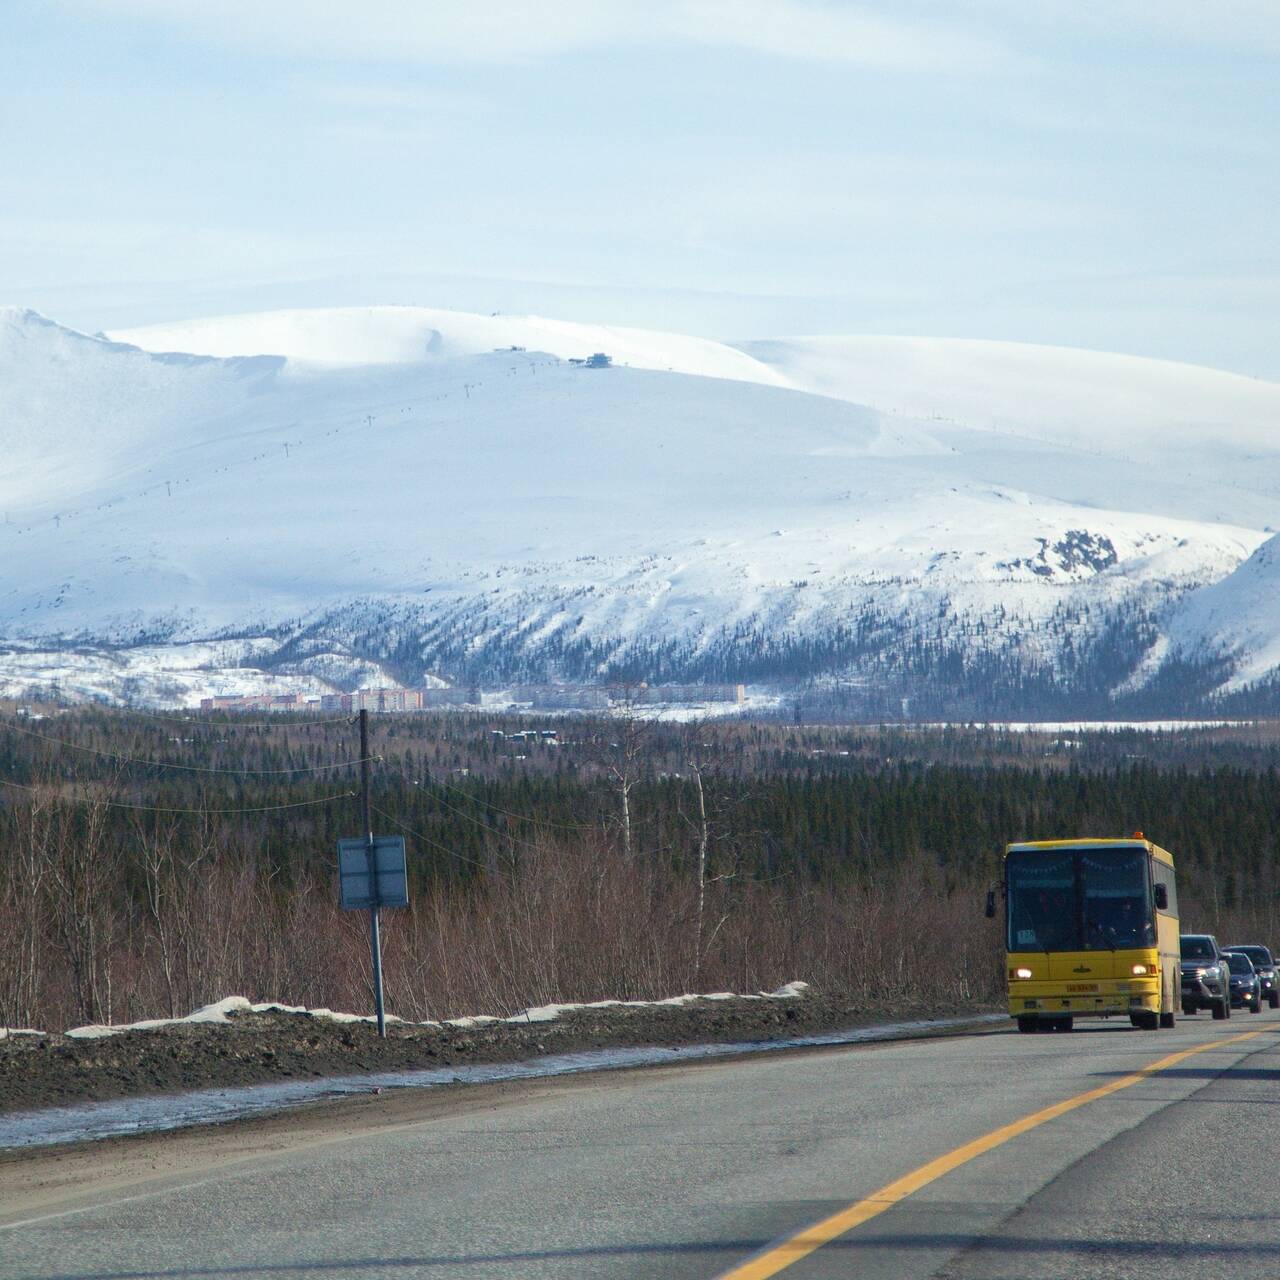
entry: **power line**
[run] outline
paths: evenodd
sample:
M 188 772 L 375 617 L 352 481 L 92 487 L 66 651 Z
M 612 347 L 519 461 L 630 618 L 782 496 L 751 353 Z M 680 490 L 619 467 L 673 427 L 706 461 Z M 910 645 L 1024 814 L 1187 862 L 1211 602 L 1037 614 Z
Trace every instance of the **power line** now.
M 284 719 L 289 715 L 306 715 L 305 711 L 282 711 L 275 720 L 257 722 L 239 720 L 233 710 L 222 708 L 206 712 L 193 710 L 188 716 L 171 716 L 156 712 L 122 709 L 122 714 L 135 716 L 139 718 L 183 725 L 187 727 L 202 727 L 215 728 L 228 726 L 247 729 L 306 728 L 350 723 L 350 715 L 320 719 Z M 220 713 L 232 717 L 224 721 L 199 718 Z
M 438 850 L 450 858 L 471 864 L 485 869 L 487 864 L 477 859 L 450 849 L 444 845 L 410 827 L 399 819 L 371 804 L 370 808 L 405 833 Z
M 184 814 L 225 815 L 254 814 L 316 806 L 353 798 L 357 793 L 352 790 L 315 799 L 256 807 L 219 809 L 158 806 L 136 804 L 77 795 L 67 796 L 59 792 L 52 792 L 46 787 L 39 787 L 0 778 L 0 786 L 15 788 L 33 794 L 52 794 L 56 800 L 78 803 L 96 803 L 107 807 L 146 812 Z
M 465 797 L 478 805 L 482 805 L 488 810 L 517 821 L 526 822 L 532 825 L 549 827 L 576 833 L 597 830 L 594 823 L 568 823 L 521 813 L 509 810 L 486 800 L 482 800 L 466 789 L 439 778 L 432 777 L 427 780 L 427 786 L 445 788 Z M 412 778 L 406 773 L 389 765 L 385 757 L 377 757 L 389 773 L 394 773 L 399 777 L 416 785 L 422 785 L 420 780 Z
M 502 839 L 510 840 L 531 849 L 539 848 L 535 843 L 510 833 L 501 831 L 479 818 L 451 804 L 443 796 L 436 797 L 443 806 L 461 818 Z M 495 811 L 518 821 L 525 821 L 537 826 L 540 820 L 509 812 L 494 806 L 489 806 Z M 396 770 L 389 770 L 406 781 L 417 782 L 402 772 Z M 429 781 L 428 785 L 435 785 L 433 781 Z M 583 825 L 582 830 L 591 829 Z
M 577 833 L 596 829 L 593 823 L 567 823 L 545 818 L 541 818 L 510 811 L 488 801 L 481 800 L 468 790 L 438 778 L 430 778 L 428 785 L 443 787 L 466 797 L 477 804 L 483 804 L 487 809 L 518 821 L 523 821 L 535 825 L 550 827 Z
M 195 765 L 130 756 L 70 742 L 34 731 L 18 725 L 4 725 L 9 729 L 58 746 L 110 759 L 124 764 L 139 764 L 151 767 L 225 775 L 252 776 L 274 776 L 299 773 L 313 773 L 331 769 L 348 768 L 361 762 L 357 759 L 311 766 L 300 766 L 283 769 L 240 769 Z

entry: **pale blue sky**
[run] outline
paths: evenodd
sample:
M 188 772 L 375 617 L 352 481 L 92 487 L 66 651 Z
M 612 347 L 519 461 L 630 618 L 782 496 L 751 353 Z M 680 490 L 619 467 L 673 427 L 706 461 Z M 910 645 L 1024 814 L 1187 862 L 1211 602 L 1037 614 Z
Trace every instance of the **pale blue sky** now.
M 271 306 L 389 302 L 554 314 L 736 337 L 806 332 L 920 333 L 1050 342 L 1182 359 L 1280 378 L 1280 249 L 1277 245 L 1280 4 L 1273 0 L 925 0 L 856 4 L 802 0 L 470 0 L 466 3 L 396 0 L 7 0 L 0 10 L 0 297 L 85 329 Z

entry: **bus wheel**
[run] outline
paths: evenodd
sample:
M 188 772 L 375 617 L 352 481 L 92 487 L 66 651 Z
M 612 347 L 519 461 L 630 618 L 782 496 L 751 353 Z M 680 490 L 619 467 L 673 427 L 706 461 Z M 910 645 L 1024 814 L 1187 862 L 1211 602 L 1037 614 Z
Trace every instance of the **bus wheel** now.
M 1038 1019 L 1033 1016 L 1019 1016 L 1017 1019 L 1017 1028 L 1020 1033 L 1034 1033 L 1037 1029 L 1037 1025 Z
M 1130 1014 L 1131 1024 L 1136 1028 L 1149 1031 L 1156 1030 L 1159 1025 L 1159 1018 L 1156 1013 L 1144 1011 Z
M 1073 1017 L 1070 1015 L 1064 1015 L 1055 1019 L 1055 1029 L 1065 1032 L 1070 1032 L 1073 1028 Z

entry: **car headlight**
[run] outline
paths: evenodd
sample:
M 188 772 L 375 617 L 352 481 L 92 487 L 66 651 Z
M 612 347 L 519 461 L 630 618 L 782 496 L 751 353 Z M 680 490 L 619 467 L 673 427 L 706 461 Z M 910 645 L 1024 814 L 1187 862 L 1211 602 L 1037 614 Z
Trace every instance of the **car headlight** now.
M 1202 978 L 1211 971 L 1205 967 L 1197 967 L 1194 972 L 1196 978 Z

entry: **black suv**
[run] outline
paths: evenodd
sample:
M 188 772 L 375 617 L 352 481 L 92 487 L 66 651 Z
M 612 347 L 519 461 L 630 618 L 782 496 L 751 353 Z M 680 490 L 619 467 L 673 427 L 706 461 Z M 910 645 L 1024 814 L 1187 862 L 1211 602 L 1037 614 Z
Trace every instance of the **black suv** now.
M 1271 952 L 1267 947 L 1254 944 L 1227 947 L 1227 950 L 1241 952 L 1250 958 L 1258 975 L 1261 985 L 1263 998 L 1267 1000 L 1271 1008 L 1280 1008 L 1280 978 Z
M 1249 1007 L 1253 1013 L 1259 1013 L 1261 1009 L 1261 986 L 1255 969 L 1248 956 L 1243 953 L 1228 950 L 1226 954 L 1230 970 L 1229 987 L 1232 1006 Z
M 1230 1017 L 1229 965 L 1214 935 L 1183 934 L 1180 939 L 1181 955 L 1181 999 L 1183 1014 L 1190 1015 L 1200 1009 L 1209 1008 L 1215 1021 Z

